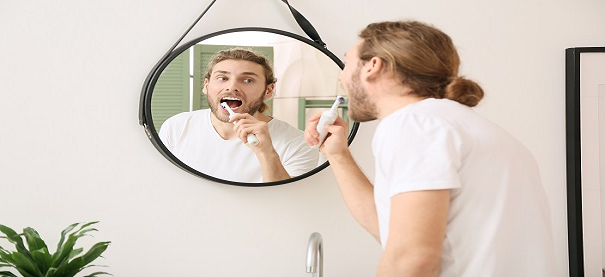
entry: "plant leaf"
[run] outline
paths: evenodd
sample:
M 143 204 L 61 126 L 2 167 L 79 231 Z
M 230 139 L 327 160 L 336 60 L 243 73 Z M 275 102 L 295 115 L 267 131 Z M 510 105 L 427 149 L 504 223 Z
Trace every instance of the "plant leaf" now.
M 84 254 L 81 257 L 84 263 L 84 265 L 86 265 L 90 263 L 99 257 L 108 247 L 110 243 L 111 242 L 99 242 L 94 245 Z
M 68 233 L 76 227 L 79 223 L 75 223 L 73 224 L 72 224 L 66 228 L 61 232 L 61 238 L 57 246 L 57 249 L 60 249 L 62 246 L 64 242 L 65 238 L 67 234 Z
M 49 277 L 58 276 L 56 275 L 57 269 L 57 268 L 50 268 L 46 273 L 44 276 L 45 277 Z
M 82 225 L 75 233 L 79 233 L 83 232 L 86 233 L 83 230 L 89 226 L 93 225 L 94 224 L 98 223 L 98 221 L 93 221 L 95 222 L 89 222 Z M 91 229 L 94 230 L 96 231 L 96 229 Z
M 40 237 L 40 236 L 36 230 L 30 227 L 26 227 L 28 228 L 24 228 L 24 235 L 30 252 L 33 252 L 40 249 L 48 249 L 46 244 L 45 243 Z
M 5 250 L 4 248 L 0 247 L 0 261 L 4 262 L 5 263 L 13 264 L 14 262 L 14 261 L 9 251 Z
M 75 223 L 67 227 L 61 234 L 61 239 L 58 247 L 52 258 L 51 267 L 59 267 L 59 265 L 64 263 L 69 260 L 70 254 L 73 250 L 74 245 L 79 238 L 83 236 L 87 233 L 91 231 L 97 231 L 93 228 L 84 229 L 87 227 L 94 224 L 98 223 L 98 221 L 93 222 L 89 222 L 81 225 L 79 229 L 69 234 L 79 223 Z M 64 239 L 67 235 L 67 240 Z
M 32 256 L 34 261 L 38 268 L 41 273 L 44 274 L 47 272 L 50 267 L 52 260 L 52 256 L 48 253 L 48 249 L 46 248 L 42 248 L 40 249 L 32 252 Z
M 15 262 L 15 268 L 25 277 L 33 276 L 31 277 L 43 276 L 42 274 L 36 266 L 33 260 L 32 260 L 24 254 L 20 252 L 13 252 L 12 257 Z
M 92 246 L 86 253 L 81 256 L 75 258 L 57 272 L 62 274 L 56 276 L 72 276 L 84 269 L 87 265 L 96 259 L 106 250 L 110 243 L 111 242 L 99 242 Z
M 112 274 L 105 272 L 95 272 L 89 275 L 83 276 L 86 277 L 92 277 L 100 275 L 108 275 L 113 276 Z
M 0 277 L 18 277 L 18 276 L 12 273 L 13 272 L 5 271 L 0 271 Z
M 71 260 L 78 255 L 83 252 L 83 248 L 80 248 L 72 250 L 68 257 L 68 260 Z
M 0 232 L 4 233 L 7 236 L 3 238 L 5 238 L 16 246 L 17 251 L 25 253 L 29 253 L 28 252 L 23 243 L 23 241 L 20 235 L 18 234 L 12 229 L 8 227 L 1 224 L 0 225 Z
M 52 258 L 51 267 L 59 267 L 59 265 L 68 262 L 69 258 L 69 254 L 73 251 L 73 248 L 78 238 L 73 235 L 74 234 L 70 234 L 65 242 L 61 244 L 61 247 L 57 249 L 57 251 L 53 254 Z M 63 239 L 63 232 L 62 234 L 62 241 Z

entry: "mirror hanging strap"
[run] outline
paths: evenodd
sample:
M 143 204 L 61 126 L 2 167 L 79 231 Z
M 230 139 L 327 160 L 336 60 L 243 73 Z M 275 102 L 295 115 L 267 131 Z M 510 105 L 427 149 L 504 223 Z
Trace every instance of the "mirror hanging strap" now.
M 185 37 L 191 30 L 201 19 L 207 12 L 216 1 L 217 0 L 213 0 L 200 15 L 183 34 L 168 50 L 162 57 L 154 67 L 151 73 L 147 77 L 144 83 L 145 85 L 142 90 L 143 92 L 141 98 L 139 111 L 139 124 L 143 126 L 148 136 L 151 136 L 151 133 L 147 124 L 145 116 L 143 107 L 147 96 L 147 90 L 153 75 L 159 74 L 158 70 L 160 65 L 164 63 L 169 57 L 171 53 L 172 53 Z
M 293 7 L 291 6 L 287 0 L 282 0 L 288 7 L 299 26 L 313 41 L 326 48 L 326 44 L 323 42 L 315 28 L 312 25 L 306 18 Z M 172 53 L 185 37 L 201 19 L 213 5 L 217 0 L 213 0 L 200 15 L 175 43 L 164 55 L 160 63 L 162 62 Z
M 294 18 L 303 31 L 314 41 L 320 45 L 324 48 L 326 48 L 326 44 L 323 42 L 315 28 L 312 25 L 308 20 L 293 7 L 291 6 L 287 0 L 282 0 L 288 7 L 292 14 Z

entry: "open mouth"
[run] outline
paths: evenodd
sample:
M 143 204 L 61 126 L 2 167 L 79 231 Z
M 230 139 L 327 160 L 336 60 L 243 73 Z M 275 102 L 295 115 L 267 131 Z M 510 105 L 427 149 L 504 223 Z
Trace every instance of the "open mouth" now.
M 220 101 L 220 103 L 225 103 L 232 109 L 236 109 L 241 106 L 243 102 L 238 98 L 232 97 L 223 97 Z

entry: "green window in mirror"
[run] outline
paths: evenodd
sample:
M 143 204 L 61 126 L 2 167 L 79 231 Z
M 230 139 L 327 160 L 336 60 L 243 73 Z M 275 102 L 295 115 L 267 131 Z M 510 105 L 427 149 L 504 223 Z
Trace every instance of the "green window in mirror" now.
M 305 130 L 306 126 L 307 116 L 307 109 L 311 109 L 318 108 L 323 110 L 331 108 L 334 102 L 334 99 L 309 99 L 301 96 L 298 100 L 298 129 Z M 348 111 L 348 103 L 346 102 L 339 105 L 338 110 L 339 110 L 339 114 L 349 125 L 349 132 L 353 127 L 347 115 Z
M 153 92 L 154 97 L 151 100 L 151 105 L 154 111 L 153 116 L 153 124 L 159 128 L 164 121 L 170 117 L 181 112 L 190 110 L 190 99 L 189 95 L 190 87 L 190 76 L 189 71 L 190 65 L 189 50 L 186 50 L 172 61 L 166 68 L 159 77 Z

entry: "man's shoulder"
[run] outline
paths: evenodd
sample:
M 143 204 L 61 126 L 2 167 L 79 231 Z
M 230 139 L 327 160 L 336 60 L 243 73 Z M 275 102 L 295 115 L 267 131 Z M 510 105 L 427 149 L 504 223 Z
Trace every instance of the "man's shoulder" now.
M 273 132 L 273 131 L 277 131 L 281 133 L 285 133 L 296 136 L 301 136 L 305 133 L 288 123 L 284 121 L 280 120 L 276 118 L 273 118 L 272 120 L 268 122 L 268 126 L 270 131 Z
M 188 125 L 197 125 L 204 120 L 208 115 L 209 111 L 207 108 L 202 110 L 191 111 L 186 112 L 182 112 L 174 115 L 170 117 L 162 124 L 161 128 L 169 128 L 173 130 L 177 129 L 181 129 Z
M 288 123 L 279 119 L 273 118 L 268 124 L 269 131 L 271 135 L 272 140 L 274 144 L 290 144 L 296 141 L 304 141 L 304 132 L 300 130 Z
M 201 109 L 203 110 L 188 111 L 179 113 L 172 116 L 167 119 L 166 122 L 182 122 L 187 121 L 193 119 L 201 119 L 208 115 L 209 111 L 209 109 Z

